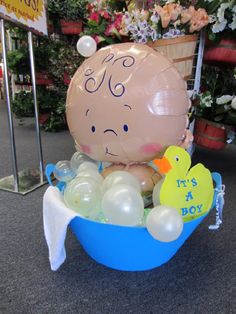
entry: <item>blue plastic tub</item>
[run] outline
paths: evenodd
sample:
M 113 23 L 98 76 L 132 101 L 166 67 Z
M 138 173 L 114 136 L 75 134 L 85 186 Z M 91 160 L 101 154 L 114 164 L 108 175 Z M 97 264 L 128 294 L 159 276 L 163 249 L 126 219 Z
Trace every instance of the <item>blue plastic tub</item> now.
M 177 240 L 167 243 L 156 240 L 150 235 L 145 227 L 129 227 L 100 223 L 79 217 L 74 218 L 70 223 L 70 227 L 86 252 L 97 262 L 114 269 L 129 271 L 139 271 L 148 270 L 159 266 L 169 261 L 207 215 L 205 215 L 191 222 L 184 223 L 183 232 Z M 217 173 L 212 173 L 212 176 L 216 184 L 216 188 L 222 185 L 221 175 Z M 216 196 L 216 191 L 215 193 L 212 208 L 215 208 Z

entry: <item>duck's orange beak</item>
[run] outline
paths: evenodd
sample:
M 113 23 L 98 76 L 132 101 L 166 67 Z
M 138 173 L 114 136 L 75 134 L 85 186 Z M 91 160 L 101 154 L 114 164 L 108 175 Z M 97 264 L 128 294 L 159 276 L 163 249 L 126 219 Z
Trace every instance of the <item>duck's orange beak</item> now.
M 172 168 L 170 163 L 166 157 L 165 156 L 161 159 L 156 159 L 153 161 L 156 166 L 158 167 L 158 171 L 162 174 L 164 174 L 168 173 L 171 168 Z

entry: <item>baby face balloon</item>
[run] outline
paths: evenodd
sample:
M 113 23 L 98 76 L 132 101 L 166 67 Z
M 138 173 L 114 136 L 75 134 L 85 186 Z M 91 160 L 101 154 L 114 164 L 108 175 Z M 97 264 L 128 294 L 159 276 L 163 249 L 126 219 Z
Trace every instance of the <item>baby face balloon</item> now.
M 146 45 L 130 43 L 124 43 L 106 47 L 98 51 L 84 62 L 76 72 L 70 84 L 67 96 L 67 119 L 70 131 L 79 150 L 96 160 L 127 164 L 134 162 L 145 162 L 161 156 L 168 145 L 181 145 L 188 122 L 187 113 L 190 105 L 186 89 L 186 84 L 171 62 L 165 57 Z

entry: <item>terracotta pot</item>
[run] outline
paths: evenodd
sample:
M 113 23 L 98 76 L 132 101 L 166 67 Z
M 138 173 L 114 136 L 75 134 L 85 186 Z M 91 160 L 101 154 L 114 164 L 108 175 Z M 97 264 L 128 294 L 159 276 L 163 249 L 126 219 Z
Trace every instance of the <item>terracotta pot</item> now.
M 225 125 L 217 123 L 203 119 L 196 119 L 194 129 L 194 141 L 197 145 L 212 149 L 219 150 L 220 150 L 224 149 L 227 143 L 226 141 L 227 139 L 227 131 Z
M 83 24 L 81 19 L 81 21 L 70 21 L 60 20 L 61 28 L 62 33 L 65 34 L 69 35 L 69 34 L 73 35 L 74 34 L 80 34 L 81 30 L 82 32 L 82 28 Z
M 204 54 L 204 60 L 205 62 L 214 63 L 222 62 L 223 63 L 228 63 L 234 65 L 236 65 L 236 40 L 232 38 L 228 38 L 224 39 L 224 38 L 217 43 L 210 42 L 209 40 L 206 40 L 206 44 Z
M 53 83 L 53 82 L 52 78 L 49 77 L 47 73 L 43 72 L 37 72 L 36 75 L 36 84 L 39 85 L 52 85 Z

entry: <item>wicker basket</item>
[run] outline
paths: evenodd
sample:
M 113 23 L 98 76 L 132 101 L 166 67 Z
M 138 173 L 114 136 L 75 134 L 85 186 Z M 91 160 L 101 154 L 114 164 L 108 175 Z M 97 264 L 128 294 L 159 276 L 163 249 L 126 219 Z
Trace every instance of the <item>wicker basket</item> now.
M 148 45 L 158 51 L 162 53 L 170 59 L 172 60 L 175 66 L 178 70 L 184 79 L 187 80 L 192 77 L 192 71 L 194 56 L 194 52 L 195 52 L 198 35 L 187 35 L 179 37 L 170 39 L 161 39 L 154 42 L 149 42 Z

